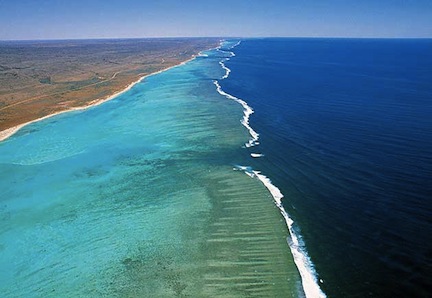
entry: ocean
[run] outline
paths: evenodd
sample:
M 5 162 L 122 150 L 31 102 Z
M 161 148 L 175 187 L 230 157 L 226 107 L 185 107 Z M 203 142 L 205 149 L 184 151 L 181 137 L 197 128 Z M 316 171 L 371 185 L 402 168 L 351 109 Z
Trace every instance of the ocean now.
M 231 72 L 229 78 L 221 83 L 225 91 L 245 100 L 255 111 L 249 123 L 259 134 L 260 146 L 252 148 L 251 152 L 265 155 L 248 164 L 266 174 L 284 195 L 283 205 L 294 221 L 294 227 L 300 235 L 319 277 L 323 291 L 330 297 L 429 297 L 432 286 L 432 40 L 366 39 L 254 39 L 244 41 L 234 49 L 236 56 L 226 63 Z
M 245 39 L 224 41 L 218 49 L 204 51 L 192 61 L 146 78 L 124 93 L 101 105 L 60 115 L 26 126 L 0 145 L 0 291 L 4 297 L 301 297 L 427 297 L 430 286 L 432 251 L 432 116 L 432 40 L 319 39 Z

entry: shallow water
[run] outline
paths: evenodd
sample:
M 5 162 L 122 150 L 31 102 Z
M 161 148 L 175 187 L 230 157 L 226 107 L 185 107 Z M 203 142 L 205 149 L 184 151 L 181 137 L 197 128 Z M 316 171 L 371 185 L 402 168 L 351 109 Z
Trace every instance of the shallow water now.
M 251 158 L 243 146 L 251 136 L 240 122 L 243 116 L 243 106 L 219 94 L 213 82 L 226 74 L 219 62 L 226 53 L 214 50 L 186 64 L 147 78 L 113 100 L 88 110 L 63 114 L 25 127 L 12 137 L 0 144 L 0 251 L 0 291 L 4 297 L 112 296 L 151 297 L 183 296 L 220 297 L 269 296 L 297 297 L 303 295 L 302 285 L 287 244 L 288 233 L 284 220 L 265 186 L 258 180 L 233 169 L 239 164 L 247 164 Z

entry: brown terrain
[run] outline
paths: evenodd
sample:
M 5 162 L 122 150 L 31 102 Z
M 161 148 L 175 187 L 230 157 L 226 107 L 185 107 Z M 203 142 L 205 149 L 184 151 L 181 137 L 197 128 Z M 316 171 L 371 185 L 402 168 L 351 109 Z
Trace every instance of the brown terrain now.
M 55 113 L 73 108 L 86 106 L 94 104 L 122 90 L 141 77 L 178 64 L 189 59 L 202 50 L 218 46 L 219 40 L 214 38 L 168 38 L 165 39 L 89 40 L 41 41 L 0 41 L 0 132 L 15 126 Z

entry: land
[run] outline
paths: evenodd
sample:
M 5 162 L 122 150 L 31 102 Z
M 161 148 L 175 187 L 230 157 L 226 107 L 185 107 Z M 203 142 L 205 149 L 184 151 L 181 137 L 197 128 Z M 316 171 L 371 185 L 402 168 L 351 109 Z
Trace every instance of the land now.
M 3 139 L 9 135 L 21 125 L 50 115 L 73 109 L 96 104 L 123 90 L 132 83 L 144 76 L 174 66 L 191 58 L 202 50 L 216 47 L 220 39 L 212 38 L 153 38 L 151 39 L 92 40 L 21 41 L 0 41 L 0 135 Z

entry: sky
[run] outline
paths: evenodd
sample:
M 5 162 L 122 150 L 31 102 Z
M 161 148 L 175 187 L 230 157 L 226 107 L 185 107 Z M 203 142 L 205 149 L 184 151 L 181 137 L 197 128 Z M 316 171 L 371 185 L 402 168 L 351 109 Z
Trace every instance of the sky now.
M 0 0 L 0 40 L 43 39 L 110 38 L 172 37 L 206 36 L 229 37 L 388 37 L 421 37 L 432 38 L 432 0 L 122 0 Z

